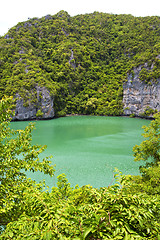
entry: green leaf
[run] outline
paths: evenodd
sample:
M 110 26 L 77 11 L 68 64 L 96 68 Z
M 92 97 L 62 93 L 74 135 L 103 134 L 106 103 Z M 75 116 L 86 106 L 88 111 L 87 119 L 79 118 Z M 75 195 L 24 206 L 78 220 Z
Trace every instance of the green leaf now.
M 11 239 L 13 236 L 13 232 L 9 232 L 8 235 Z
M 44 237 L 43 235 L 44 239 L 45 240 L 51 240 L 52 236 L 52 231 L 47 231 L 49 232 L 45 232 Z
M 130 233 L 136 233 L 132 230 L 131 230 L 129 225 L 127 224 L 125 224 L 125 227 L 129 234 Z
M 91 231 L 92 231 L 92 227 L 91 227 L 87 229 L 86 229 L 83 234 L 83 239 L 87 239 L 86 238 Z

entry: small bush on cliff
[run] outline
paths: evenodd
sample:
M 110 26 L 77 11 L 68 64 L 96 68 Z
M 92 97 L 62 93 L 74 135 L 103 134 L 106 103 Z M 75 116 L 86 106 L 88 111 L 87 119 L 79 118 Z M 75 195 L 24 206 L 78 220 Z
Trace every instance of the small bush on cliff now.
M 147 106 L 143 113 L 140 114 L 141 117 L 146 117 L 153 116 L 156 112 L 157 114 L 157 110 L 155 110 L 148 106 L 148 108 Z
M 44 114 L 43 113 L 40 109 L 39 109 L 36 114 L 37 119 L 38 118 L 42 118 Z

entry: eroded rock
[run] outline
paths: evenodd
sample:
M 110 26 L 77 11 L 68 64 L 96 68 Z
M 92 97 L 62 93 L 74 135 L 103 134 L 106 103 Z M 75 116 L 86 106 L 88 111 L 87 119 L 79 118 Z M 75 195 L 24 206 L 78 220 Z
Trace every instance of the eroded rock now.
M 128 74 L 127 82 L 123 84 L 123 93 L 124 113 L 125 115 L 129 115 L 133 114 L 136 116 L 142 116 L 146 109 L 151 109 L 156 112 L 156 111 L 160 112 L 160 78 L 159 80 L 158 78 L 156 82 L 151 82 L 147 84 L 139 79 L 139 74 L 141 70 L 141 66 L 134 68 L 134 76 L 133 78 L 132 74 Z
M 34 92 L 35 90 L 34 94 L 37 96 L 34 96 L 34 102 L 32 98 L 28 99 L 27 104 L 26 103 L 19 93 L 16 94 L 16 103 L 15 114 L 13 118 L 11 119 L 16 120 L 23 120 L 40 119 L 50 119 L 54 117 L 54 112 L 53 103 L 54 105 L 53 97 L 51 97 L 49 90 L 48 90 L 44 87 L 36 86 Z M 41 115 L 37 114 L 37 112 L 41 112 Z

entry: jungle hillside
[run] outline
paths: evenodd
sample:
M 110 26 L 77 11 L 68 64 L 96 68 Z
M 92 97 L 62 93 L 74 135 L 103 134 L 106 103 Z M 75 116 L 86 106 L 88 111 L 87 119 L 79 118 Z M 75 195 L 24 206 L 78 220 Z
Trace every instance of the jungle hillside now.
M 150 84 L 157 81 L 160 77 L 160 17 L 135 17 L 131 15 L 119 15 L 96 12 L 89 14 L 79 15 L 72 17 L 65 11 L 61 11 L 54 15 L 48 15 L 41 18 L 33 18 L 19 23 L 10 29 L 6 35 L 0 37 L 0 100 L 4 96 L 14 96 L 18 93 L 23 98 L 25 107 L 30 103 L 37 105 L 37 99 L 36 86 L 47 88 L 54 100 L 54 104 L 55 116 L 64 116 L 68 114 L 116 115 L 123 115 L 123 84 L 127 79 L 127 74 L 134 74 L 133 68 L 141 65 L 140 80 Z M 39 114 L 41 109 L 37 109 Z
M 143 141 L 133 148 L 134 160 L 142 162 L 139 176 L 125 175 L 116 169 L 114 176 L 116 184 L 95 189 L 91 185 L 71 187 L 64 173 L 58 176 L 57 185 L 49 189 L 44 182 L 38 183 L 27 177 L 26 171 L 35 172 L 39 171 L 52 177 L 54 176 L 55 168 L 50 160 L 51 157 L 45 157 L 41 160 L 39 155 L 45 150 L 46 146 L 32 145 L 32 131 L 35 125 L 31 123 L 23 130 L 13 130 L 10 125 L 12 110 L 13 100 L 17 94 L 24 100 L 23 105 L 27 106 L 31 103 L 36 106 L 38 115 L 42 115 L 41 109 L 38 108 L 37 89 L 47 89 L 54 100 L 54 106 L 55 116 L 64 116 L 68 114 L 123 115 L 123 85 L 127 80 L 127 75 L 134 76 L 136 67 L 142 66 L 139 75 L 140 80 L 149 85 L 160 80 L 160 17 L 134 17 L 130 15 L 119 15 L 95 12 L 91 14 L 79 15 L 72 17 L 65 11 L 60 11 L 54 16 L 48 15 L 41 18 L 35 18 L 19 23 L 8 31 L 5 35 L 0 37 L 0 179 L 0 240 L 47 240 L 58 239 L 62 240 L 69 239 L 90 240 L 111 239 L 116 240 L 120 239 L 127 240 L 160 240 L 160 113 L 156 113 L 148 126 L 144 126 Z

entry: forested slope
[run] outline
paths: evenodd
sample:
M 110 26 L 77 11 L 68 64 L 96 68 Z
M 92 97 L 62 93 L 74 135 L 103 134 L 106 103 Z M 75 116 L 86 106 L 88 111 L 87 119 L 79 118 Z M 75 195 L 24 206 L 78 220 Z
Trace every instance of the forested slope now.
M 54 99 L 54 109 L 57 116 L 69 114 L 119 115 L 123 114 L 123 82 L 127 80 L 127 74 L 134 74 L 134 67 L 141 65 L 140 80 L 152 83 L 160 78 L 160 17 L 134 17 L 131 15 L 117 15 L 95 12 L 91 14 L 80 15 L 72 17 L 65 11 L 61 11 L 55 15 L 48 15 L 39 19 L 37 18 L 30 19 L 25 22 L 18 23 L 15 27 L 11 28 L 5 36 L 0 37 L 0 99 L 5 95 L 15 95 L 17 92 L 24 99 L 25 105 L 29 104 L 28 99 L 33 105 L 37 103 L 37 99 L 36 86 L 47 87 Z M 38 106 L 36 111 L 40 110 Z

